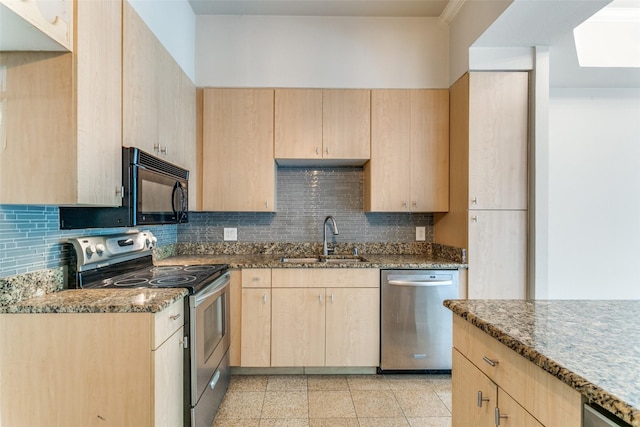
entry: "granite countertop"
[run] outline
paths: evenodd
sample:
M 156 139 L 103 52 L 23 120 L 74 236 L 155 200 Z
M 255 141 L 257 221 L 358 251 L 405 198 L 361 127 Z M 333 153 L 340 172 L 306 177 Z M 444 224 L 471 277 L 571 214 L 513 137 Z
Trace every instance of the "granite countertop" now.
M 289 263 L 281 262 L 282 255 L 276 254 L 215 255 L 214 255 L 200 254 L 202 255 L 180 255 L 153 261 L 158 265 L 169 265 L 174 264 L 183 265 L 206 264 L 229 264 L 231 268 L 383 268 L 448 269 L 466 268 L 466 264 L 431 256 L 426 254 L 410 255 L 386 254 L 366 254 L 360 255 L 365 261 L 357 262 L 321 262 L 301 263 L 295 262 Z
M 183 298 L 189 293 L 183 288 L 167 288 L 157 289 L 141 288 L 137 289 L 71 289 L 54 292 L 26 299 L 10 305 L 0 306 L 0 313 L 95 313 L 154 313 L 162 311 L 174 302 Z
M 640 327 L 637 322 L 640 311 L 640 301 L 539 301 L 491 300 L 448 300 L 443 304 L 461 317 L 580 392 L 589 401 L 594 402 L 635 427 L 640 427 Z

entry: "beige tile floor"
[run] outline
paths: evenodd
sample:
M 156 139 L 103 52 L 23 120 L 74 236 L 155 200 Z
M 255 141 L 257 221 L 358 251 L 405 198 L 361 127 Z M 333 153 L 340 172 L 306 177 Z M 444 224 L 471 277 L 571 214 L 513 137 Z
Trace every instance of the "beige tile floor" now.
M 449 375 L 272 375 L 268 376 L 232 376 L 229 389 L 218 411 L 213 427 L 265 427 L 389 427 L 402 426 L 425 427 L 451 427 L 451 379 Z

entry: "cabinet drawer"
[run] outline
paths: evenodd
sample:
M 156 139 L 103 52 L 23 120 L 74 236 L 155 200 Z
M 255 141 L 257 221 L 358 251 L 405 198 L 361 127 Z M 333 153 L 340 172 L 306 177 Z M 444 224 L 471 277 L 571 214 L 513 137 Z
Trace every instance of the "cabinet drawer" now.
M 470 361 L 546 426 L 580 427 L 581 423 L 581 395 L 577 391 L 510 349 L 498 341 L 458 316 L 454 316 L 454 347 L 467 357 Z
M 380 279 L 379 269 L 359 268 L 288 268 L 284 269 L 273 269 L 272 274 L 272 287 L 280 288 L 336 287 L 346 288 L 353 287 L 379 287 Z
M 165 309 L 159 312 L 154 314 L 154 332 L 152 346 L 152 350 L 156 349 L 177 330 L 184 325 L 184 299 L 180 299 Z
M 271 269 L 242 269 L 242 288 L 267 288 L 271 287 L 272 277 Z

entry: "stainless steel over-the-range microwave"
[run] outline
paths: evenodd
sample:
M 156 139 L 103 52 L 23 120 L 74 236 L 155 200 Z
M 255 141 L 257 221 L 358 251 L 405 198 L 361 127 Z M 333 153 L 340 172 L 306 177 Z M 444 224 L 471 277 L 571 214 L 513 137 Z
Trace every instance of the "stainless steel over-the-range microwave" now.
M 127 227 L 188 222 L 188 185 L 189 171 L 145 152 L 137 148 L 129 147 L 122 147 L 122 207 L 60 207 L 60 229 Z

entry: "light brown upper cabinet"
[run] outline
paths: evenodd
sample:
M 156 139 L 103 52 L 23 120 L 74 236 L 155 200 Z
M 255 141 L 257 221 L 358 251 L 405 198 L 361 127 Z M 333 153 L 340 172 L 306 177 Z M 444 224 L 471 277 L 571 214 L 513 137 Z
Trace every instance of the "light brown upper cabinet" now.
M 362 164 L 370 158 L 370 90 L 358 89 L 275 89 L 275 157 L 279 164 L 309 164 L 309 160 L 323 160 L 323 163 L 346 164 Z
M 528 243 L 527 210 L 528 102 L 528 72 L 474 72 L 463 75 L 450 89 L 451 115 L 451 180 L 449 213 L 435 216 L 434 242 L 467 249 L 468 275 L 468 298 L 526 298 L 527 286 L 527 247 Z
M 202 211 L 249 211 L 253 212 L 266 211 L 275 211 L 275 164 L 273 154 L 274 120 L 274 89 L 230 89 L 208 88 L 203 90 L 202 119 Z
M 528 74 L 524 72 L 479 72 L 470 74 L 468 103 L 469 167 L 468 194 L 469 209 L 527 209 L 527 200 L 528 100 Z
M 80 1 L 75 3 L 75 36 L 73 53 L 35 52 L 0 52 L 0 63 L 5 71 L 0 129 L 0 204 L 98 205 L 115 206 L 121 205 L 121 152 L 122 140 L 121 123 L 122 103 L 121 90 L 122 60 L 122 3 L 118 1 Z
M 370 212 L 444 212 L 448 210 L 449 166 L 449 99 L 448 90 L 410 90 L 401 89 L 397 90 L 372 90 L 371 149 L 371 160 L 364 166 L 365 180 L 364 209 Z
M 195 86 L 127 1 L 124 5 L 123 52 L 123 146 L 135 147 L 189 170 L 195 175 L 195 123 L 196 91 Z

